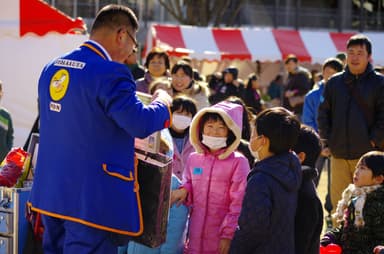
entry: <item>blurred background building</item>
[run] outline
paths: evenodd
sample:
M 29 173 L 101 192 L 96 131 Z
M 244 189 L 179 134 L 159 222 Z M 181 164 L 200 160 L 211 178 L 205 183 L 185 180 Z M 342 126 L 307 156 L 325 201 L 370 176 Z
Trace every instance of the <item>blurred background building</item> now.
M 384 0 L 260 0 L 213 0 L 209 1 L 203 0 L 190 1 L 186 0 L 173 1 L 169 0 L 49 0 L 45 1 L 72 17 L 82 17 L 89 26 L 97 11 L 105 5 L 112 3 L 124 4 L 129 6 L 134 10 L 141 21 L 143 28 L 141 33 L 145 34 L 145 30 L 151 22 L 196 25 L 252 26 L 282 28 L 286 27 L 298 29 L 321 29 L 332 30 L 341 32 L 350 30 L 362 32 L 367 31 L 377 31 L 384 30 L 384 20 L 383 16 Z M 188 13 L 192 13 L 192 17 L 197 17 L 201 19 L 188 19 Z M 209 14 L 216 15 L 216 18 L 204 19 Z M 208 10 L 206 16 L 200 14 Z

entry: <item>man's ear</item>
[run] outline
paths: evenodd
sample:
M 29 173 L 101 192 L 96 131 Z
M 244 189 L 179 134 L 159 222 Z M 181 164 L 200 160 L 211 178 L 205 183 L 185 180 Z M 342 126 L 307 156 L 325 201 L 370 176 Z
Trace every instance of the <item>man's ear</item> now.
M 382 184 L 384 181 L 384 176 L 382 175 L 378 175 L 380 176 L 376 176 L 375 175 L 374 180 L 376 184 Z
M 116 34 L 115 37 L 115 41 L 120 48 L 121 44 L 122 46 L 124 42 L 123 30 L 124 31 L 123 29 L 119 29 Z
M 301 152 L 297 154 L 298 157 L 301 164 L 303 163 L 306 157 L 306 156 L 305 152 Z

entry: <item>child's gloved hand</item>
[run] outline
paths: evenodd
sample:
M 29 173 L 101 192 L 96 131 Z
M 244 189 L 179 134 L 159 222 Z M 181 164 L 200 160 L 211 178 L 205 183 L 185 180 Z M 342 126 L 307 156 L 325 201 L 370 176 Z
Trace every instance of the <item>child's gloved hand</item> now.
M 333 240 L 334 240 L 332 236 L 328 234 L 325 234 L 323 238 L 321 239 L 320 244 L 322 246 L 326 246 L 334 242 Z
M 185 188 L 179 188 L 181 189 L 173 190 L 171 193 L 171 204 L 172 206 L 175 202 L 177 206 L 180 206 L 185 200 L 187 196 L 188 192 Z

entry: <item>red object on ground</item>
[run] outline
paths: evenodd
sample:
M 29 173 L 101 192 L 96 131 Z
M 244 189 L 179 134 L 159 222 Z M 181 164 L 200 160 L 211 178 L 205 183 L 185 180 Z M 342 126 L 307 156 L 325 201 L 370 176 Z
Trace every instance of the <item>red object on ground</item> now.
M 339 245 L 335 244 L 330 244 L 325 247 L 324 246 L 320 246 L 320 254 L 340 254 L 342 253 L 342 249 Z

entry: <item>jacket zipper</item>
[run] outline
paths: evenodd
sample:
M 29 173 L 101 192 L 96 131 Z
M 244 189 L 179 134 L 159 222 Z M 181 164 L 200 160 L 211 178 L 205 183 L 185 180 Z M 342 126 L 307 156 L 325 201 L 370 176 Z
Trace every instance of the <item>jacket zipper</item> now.
M 203 225 L 207 224 L 206 223 L 208 207 L 209 201 L 209 195 L 210 191 L 211 183 L 212 174 L 214 166 L 216 160 L 216 156 L 212 155 L 210 156 L 213 156 L 213 162 L 212 160 L 209 176 L 208 183 L 208 187 L 206 197 L 205 209 L 205 213 L 204 213 L 206 216 L 204 218 Z M 200 250 L 202 250 L 203 249 L 202 242 L 201 240 L 200 242 Z M 202 233 L 204 234 L 205 232 L 205 230 L 203 230 Z M 201 235 L 201 239 L 203 236 L 203 235 Z M 205 237 L 204 238 L 205 240 Z

